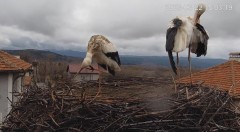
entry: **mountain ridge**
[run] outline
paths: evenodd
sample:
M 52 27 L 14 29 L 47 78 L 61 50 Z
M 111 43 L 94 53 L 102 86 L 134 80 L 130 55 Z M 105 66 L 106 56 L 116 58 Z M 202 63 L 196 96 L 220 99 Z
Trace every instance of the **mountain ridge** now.
M 3 50 L 11 54 L 16 55 L 20 55 L 21 57 L 33 60 L 38 60 L 57 61 L 64 61 L 70 63 L 80 63 L 85 56 L 87 52 L 83 52 L 68 50 L 42 50 L 30 49 L 27 49 L 23 50 Z M 157 66 L 168 67 L 170 66 L 169 61 L 167 56 L 146 56 L 126 55 L 120 55 L 120 57 L 122 65 L 132 65 L 153 66 Z M 201 69 L 211 67 L 225 62 L 228 60 L 220 59 L 199 58 L 192 58 L 192 67 L 195 68 L 199 68 Z M 180 57 L 180 66 L 183 67 L 188 67 L 188 61 L 187 57 Z
M 157 66 L 161 65 L 162 66 L 168 67 L 170 66 L 168 58 L 168 56 L 146 56 L 128 55 L 120 55 L 120 58 L 123 65 L 150 65 Z M 206 68 L 211 67 L 225 62 L 228 60 L 223 59 L 219 59 L 201 58 L 202 57 L 198 58 L 194 57 L 192 59 L 192 67 L 199 68 Z M 49 50 L 51 51 L 59 54 L 71 56 L 80 57 L 84 58 L 86 54 L 86 52 L 75 51 L 69 50 Z M 188 67 L 188 58 L 186 57 L 180 57 L 180 66 L 187 67 Z M 175 58 L 176 60 L 176 57 Z
M 82 58 L 76 57 L 71 57 L 55 53 L 50 51 L 44 50 L 29 49 L 19 50 L 8 50 L 4 49 L 3 51 L 4 51 L 10 54 L 20 56 L 21 58 L 22 59 L 28 62 L 37 61 L 45 61 L 62 62 L 62 61 L 65 62 L 77 62 L 82 61 Z

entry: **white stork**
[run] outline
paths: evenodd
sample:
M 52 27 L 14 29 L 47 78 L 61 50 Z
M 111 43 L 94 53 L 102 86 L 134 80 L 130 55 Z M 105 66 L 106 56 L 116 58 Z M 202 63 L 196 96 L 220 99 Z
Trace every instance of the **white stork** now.
M 176 52 L 177 54 L 177 65 L 179 62 L 178 53 L 183 51 L 187 48 L 189 48 L 188 53 L 188 58 L 190 73 L 190 78 L 191 76 L 191 65 L 190 52 L 194 53 L 199 57 L 202 55 L 206 55 L 207 51 L 207 45 L 209 37 L 203 26 L 201 25 L 199 20 L 201 15 L 205 12 L 206 8 L 207 7 L 203 4 L 199 4 L 197 8 L 195 13 L 194 18 L 188 17 L 177 17 L 173 19 L 170 23 L 170 26 L 167 31 L 166 40 L 166 50 L 168 53 L 169 58 L 172 69 L 177 76 L 177 70 L 172 53 L 172 52 Z M 192 84 L 192 80 L 191 78 L 191 82 Z
M 89 67 L 93 70 L 97 70 L 90 66 L 92 65 L 91 64 L 93 59 L 98 63 L 98 66 L 100 66 L 110 73 L 110 74 L 114 76 L 116 71 L 120 71 L 121 70 L 120 67 L 121 64 L 118 52 L 115 46 L 105 37 L 101 35 L 95 35 L 91 37 L 88 43 L 87 51 L 86 56 L 83 61 L 79 71 L 77 73 L 75 77 L 76 77 L 79 72 L 80 72 L 85 68 Z M 101 82 L 101 75 L 99 75 L 99 86 L 98 91 L 96 95 L 89 103 L 96 99 L 96 98 L 99 94 L 101 91 L 100 80 Z M 101 72 L 98 67 L 98 70 L 101 74 Z
M 91 37 L 88 43 L 87 51 L 86 56 L 83 61 L 79 72 L 77 73 L 81 72 L 81 70 L 88 67 L 89 66 L 93 69 L 91 66 L 92 60 L 94 59 L 98 64 L 100 66 L 106 70 L 111 74 L 114 76 L 115 75 L 115 71 L 119 71 L 121 70 L 120 67 L 121 64 L 118 52 L 115 46 L 105 37 L 101 35 L 95 35 Z

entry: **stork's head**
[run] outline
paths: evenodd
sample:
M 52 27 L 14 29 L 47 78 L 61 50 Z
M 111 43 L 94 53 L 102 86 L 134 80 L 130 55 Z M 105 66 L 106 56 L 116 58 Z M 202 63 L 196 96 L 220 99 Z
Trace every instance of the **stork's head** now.
M 197 23 L 199 21 L 200 17 L 206 10 L 206 5 L 201 3 L 201 5 L 200 3 L 196 9 L 195 15 L 195 19 L 194 22 Z

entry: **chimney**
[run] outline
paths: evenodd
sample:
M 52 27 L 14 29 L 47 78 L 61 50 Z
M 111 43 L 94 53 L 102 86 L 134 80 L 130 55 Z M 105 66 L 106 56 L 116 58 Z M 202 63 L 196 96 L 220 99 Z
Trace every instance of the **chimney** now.
M 229 54 L 229 60 L 235 60 L 240 62 L 240 52 L 233 52 Z

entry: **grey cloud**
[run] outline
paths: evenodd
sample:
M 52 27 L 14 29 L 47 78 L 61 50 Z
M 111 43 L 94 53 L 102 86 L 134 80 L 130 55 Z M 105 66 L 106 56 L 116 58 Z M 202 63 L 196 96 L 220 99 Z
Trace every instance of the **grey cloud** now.
M 0 0 L 0 19 L 1 17 L 0 22 L 2 25 L 16 25 L 20 28 L 24 30 L 27 30 L 42 33 L 48 35 L 53 35 L 56 29 L 64 25 L 65 22 L 71 14 L 73 12 L 74 6 L 76 2 L 74 1 L 71 2 L 62 0 L 55 1 L 55 0 L 51 1 L 47 0 L 28 0 L 16 1 L 10 0 L 8 1 L 4 0 Z
M 232 6 L 232 9 L 228 8 L 223 11 L 219 9 L 212 10 L 208 9 L 201 19 L 202 24 L 210 34 L 209 49 L 207 57 L 217 57 L 226 58 L 227 53 L 238 48 L 237 44 L 239 41 L 240 30 L 238 30 L 238 24 L 240 12 L 240 4 L 235 0 L 212 0 L 208 1 L 204 0 L 186 0 L 182 1 L 176 0 L 166 0 L 162 1 L 152 0 L 133 0 L 129 1 L 125 0 L 106 0 L 102 1 L 96 0 L 73 0 L 69 1 L 63 0 L 23 0 L 19 1 L 7 0 L 0 0 L 0 38 L 1 48 L 26 48 L 30 47 L 42 49 L 59 48 L 76 50 L 86 50 L 87 43 L 91 36 L 95 34 L 103 34 L 116 44 L 120 52 L 124 54 L 151 55 L 166 55 L 165 48 L 165 33 L 170 20 L 177 16 L 192 16 L 194 13 L 194 6 L 201 2 L 206 3 L 208 7 L 227 6 Z M 225 47 L 226 44 L 232 45 L 226 48 Z

